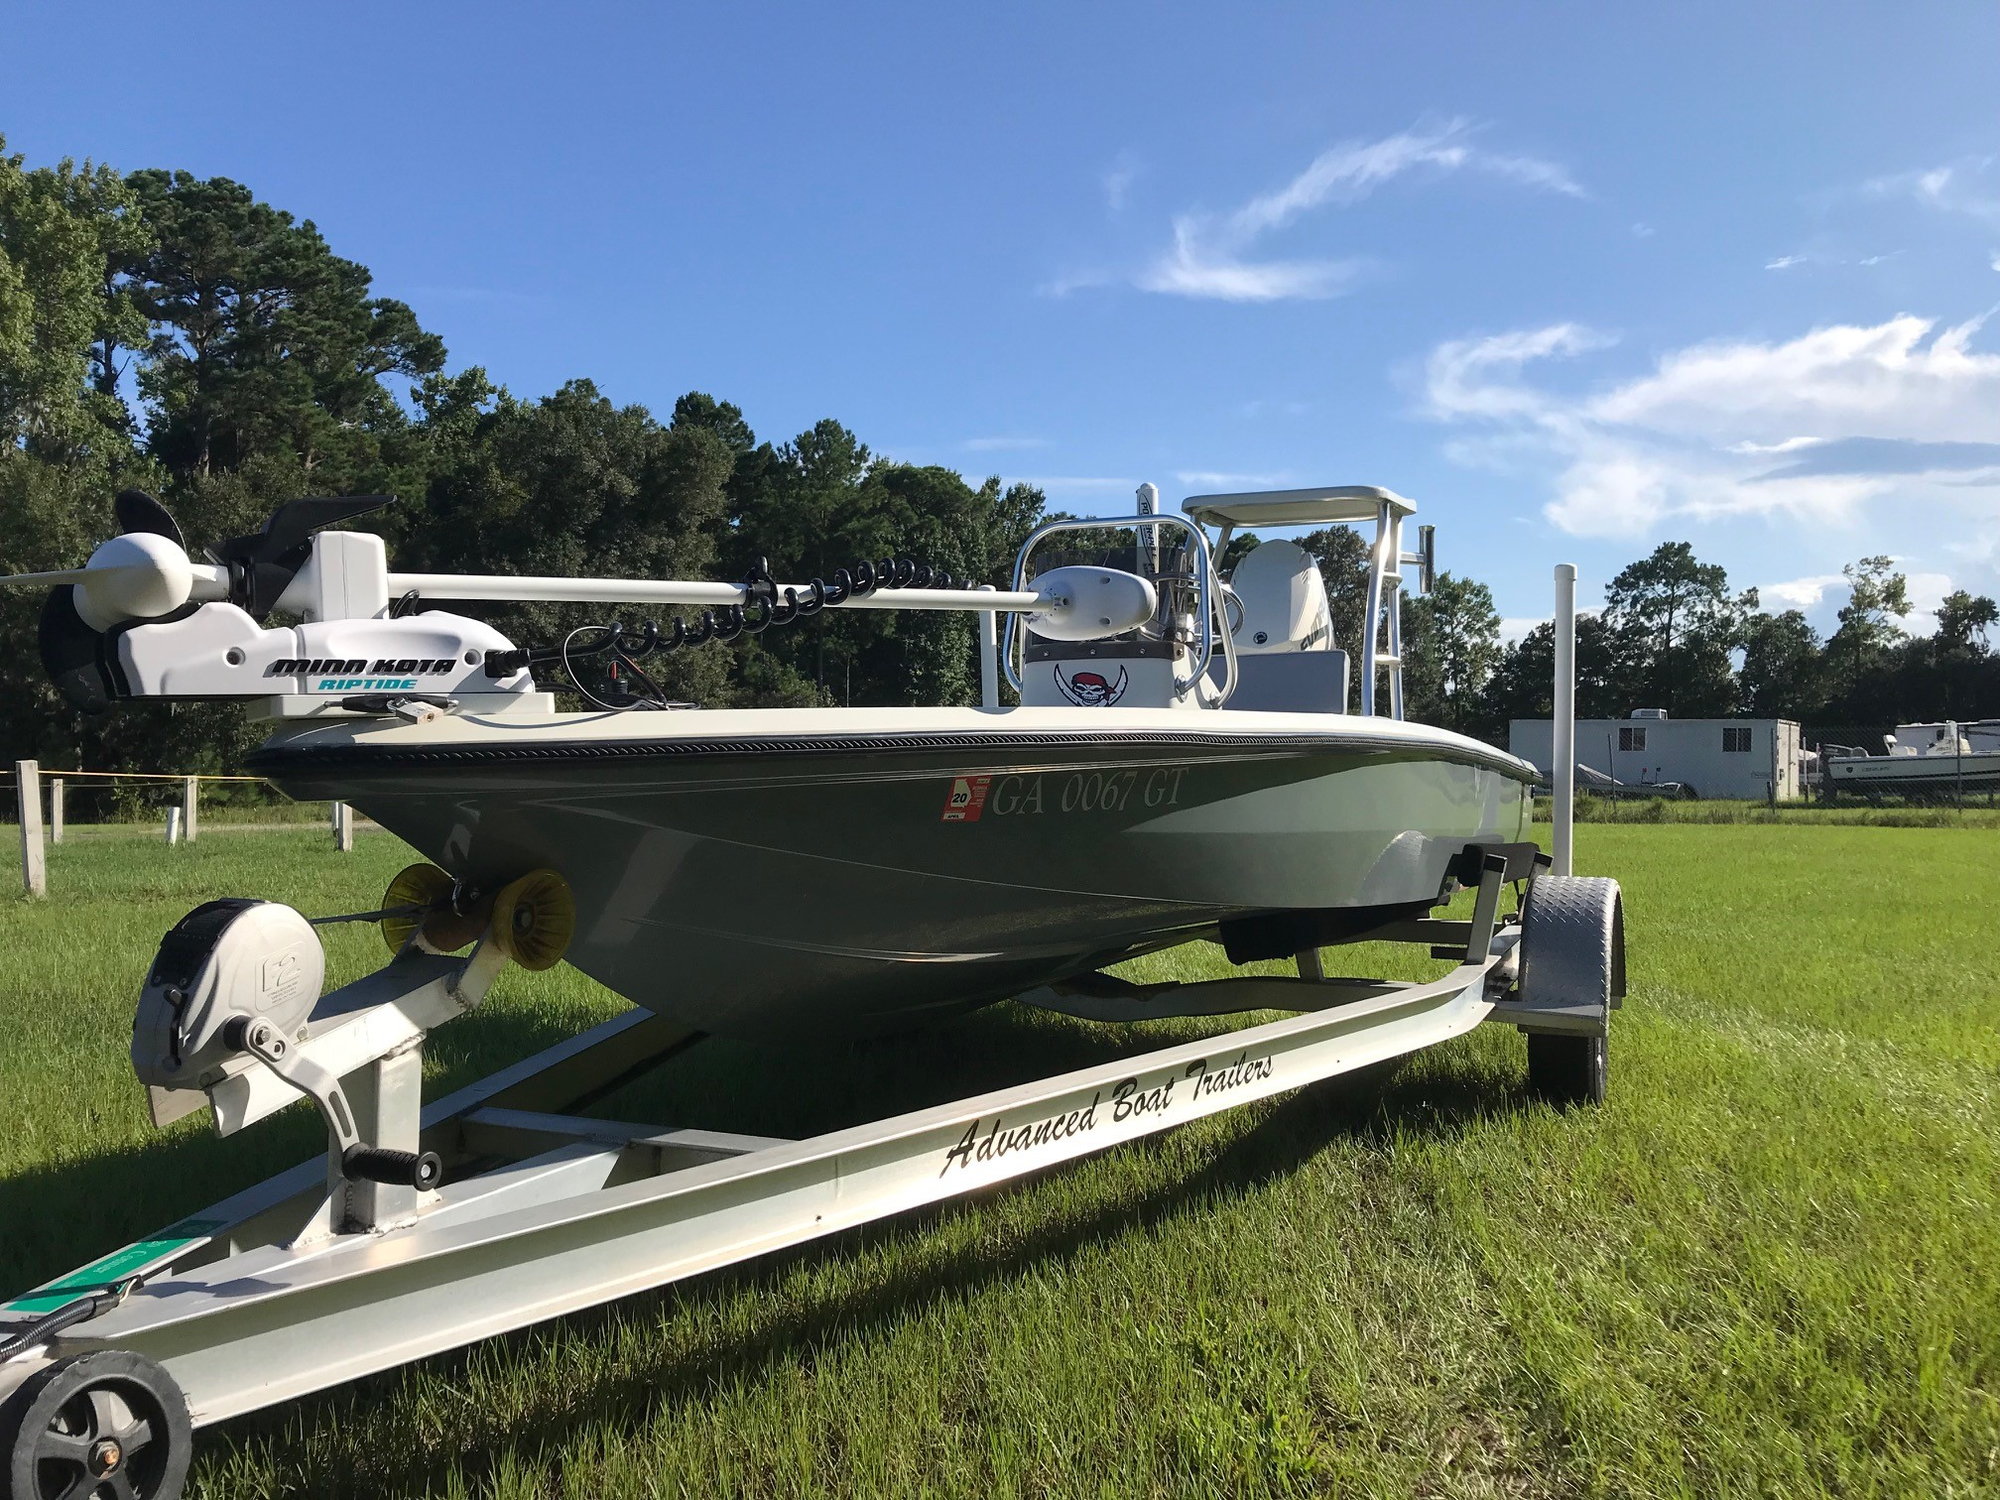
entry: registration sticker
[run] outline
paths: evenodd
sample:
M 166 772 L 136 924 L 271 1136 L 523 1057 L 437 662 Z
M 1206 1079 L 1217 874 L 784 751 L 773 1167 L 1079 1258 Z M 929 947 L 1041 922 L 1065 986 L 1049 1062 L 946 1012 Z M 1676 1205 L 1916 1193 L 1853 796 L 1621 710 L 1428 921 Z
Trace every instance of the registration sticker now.
M 979 821 L 986 802 L 992 779 L 990 775 L 954 778 L 940 821 L 966 823 Z
M 209 1240 L 228 1226 L 224 1220 L 189 1219 L 161 1231 L 158 1235 L 127 1246 L 11 1302 L 0 1304 L 0 1313 L 38 1316 L 63 1306 L 81 1296 L 99 1292 L 132 1275 L 143 1273 Z

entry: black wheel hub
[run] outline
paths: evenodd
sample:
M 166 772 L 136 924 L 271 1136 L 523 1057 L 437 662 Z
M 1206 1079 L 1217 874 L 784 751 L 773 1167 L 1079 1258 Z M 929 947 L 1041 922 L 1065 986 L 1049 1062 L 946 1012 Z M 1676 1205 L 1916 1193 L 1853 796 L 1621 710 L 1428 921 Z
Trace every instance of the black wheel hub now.
M 125 1449 L 116 1439 L 104 1438 L 93 1445 L 86 1461 L 86 1467 L 90 1474 L 98 1478 L 107 1477 L 120 1469 L 125 1457 Z

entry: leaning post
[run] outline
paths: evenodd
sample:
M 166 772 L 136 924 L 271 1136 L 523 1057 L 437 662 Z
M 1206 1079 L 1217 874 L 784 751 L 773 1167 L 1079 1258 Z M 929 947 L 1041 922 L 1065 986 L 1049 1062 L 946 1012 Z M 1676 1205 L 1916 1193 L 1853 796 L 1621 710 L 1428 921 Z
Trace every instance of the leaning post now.
M 15 769 L 22 854 L 22 876 L 26 895 L 37 898 L 47 896 L 47 886 L 39 768 L 38 760 L 28 759 L 15 762 Z
M 1552 839 L 1553 873 L 1565 876 L 1572 874 L 1575 771 L 1575 596 L 1577 572 L 1575 565 L 1564 563 L 1555 568 L 1553 765 L 1552 770 Z
M 183 783 L 182 817 L 183 839 L 190 844 L 196 840 L 198 829 L 198 806 L 199 782 L 196 776 L 187 776 Z

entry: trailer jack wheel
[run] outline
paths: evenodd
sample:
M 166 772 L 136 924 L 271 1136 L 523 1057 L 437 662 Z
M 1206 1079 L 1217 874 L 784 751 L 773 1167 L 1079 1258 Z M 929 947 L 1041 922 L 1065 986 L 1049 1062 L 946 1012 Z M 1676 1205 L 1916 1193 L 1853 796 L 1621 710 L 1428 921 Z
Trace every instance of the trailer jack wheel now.
M 191 1458 L 191 1428 L 183 1394 L 169 1375 L 152 1361 L 128 1352 L 106 1350 L 59 1361 L 30 1379 L 11 1401 L 8 1419 L 0 1424 L 0 1443 L 4 1443 L 9 1496 L 27 1500 L 102 1500 L 178 1500 Z
M 1529 1088 L 1536 1096 L 1559 1107 L 1603 1104 L 1606 1094 L 1608 1071 L 1607 1039 L 1603 1036 L 1530 1033 L 1527 1038 Z

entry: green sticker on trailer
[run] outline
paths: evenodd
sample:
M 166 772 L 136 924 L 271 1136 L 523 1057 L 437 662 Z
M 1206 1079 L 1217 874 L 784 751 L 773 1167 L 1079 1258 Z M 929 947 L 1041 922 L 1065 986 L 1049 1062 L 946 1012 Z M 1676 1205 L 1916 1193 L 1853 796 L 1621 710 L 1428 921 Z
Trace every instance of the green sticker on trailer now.
M 0 1307 L 0 1313 L 38 1316 L 55 1310 L 84 1295 L 100 1291 L 123 1279 L 151 1269 L 190 1248 L 206 1242 L 227 1225 L 223 1220 L 188 1219 L 161 1231 L 157 1235 L 126 1246 Z

